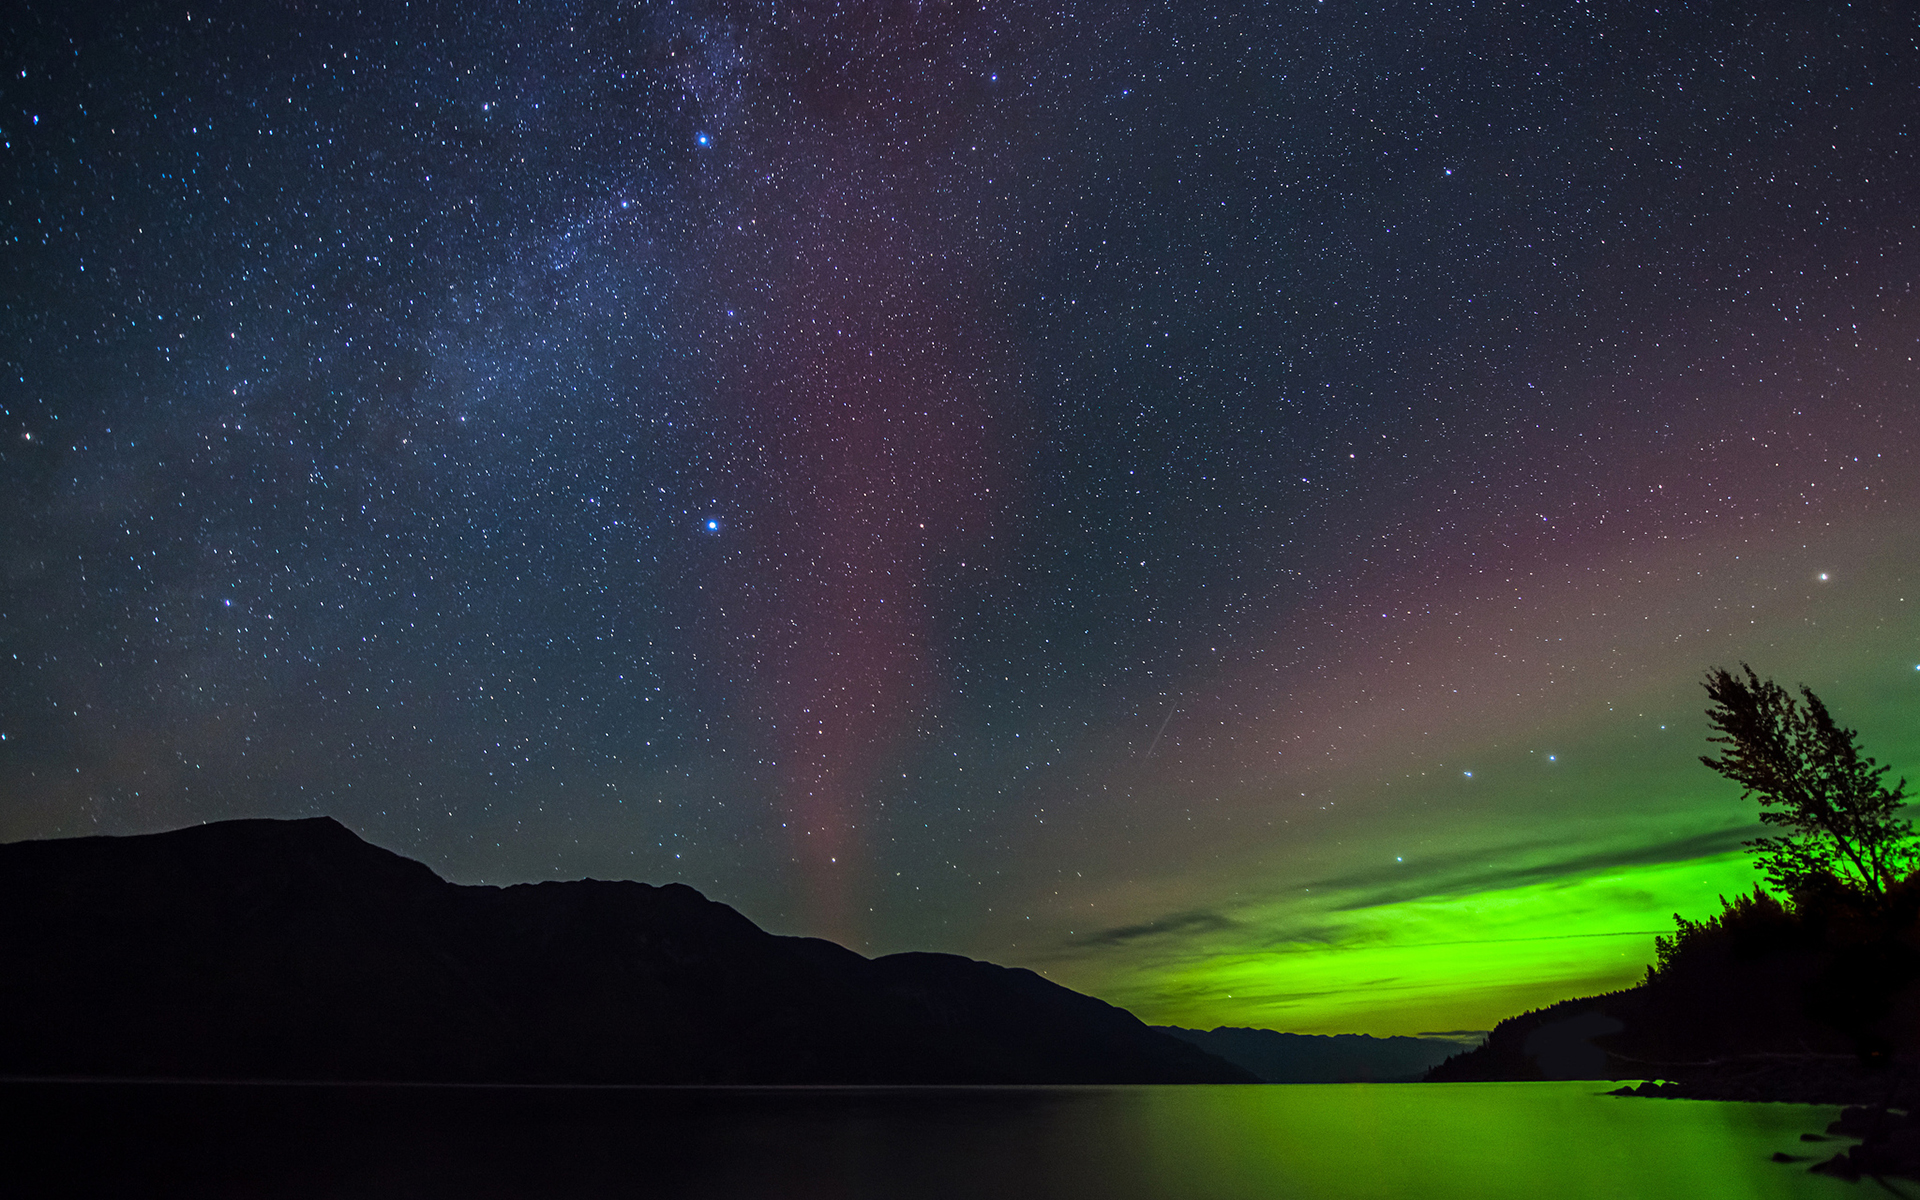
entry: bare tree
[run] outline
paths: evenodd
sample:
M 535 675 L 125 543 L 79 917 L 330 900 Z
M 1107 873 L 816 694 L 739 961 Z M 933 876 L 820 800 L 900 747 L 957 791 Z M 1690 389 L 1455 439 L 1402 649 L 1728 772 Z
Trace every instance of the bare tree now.
M 1758 798 L 1761 821 L 1782 833 L 1745 842 L 1769 881 L 1794 896 L 1830 880 L 1877 898 L 1920 862 L 1912 822 L 1897 816 L 1906 799 L 1904 777 L 1890 790 L 1882 782 L 1889 769 L 1860 754 L 1856 731 L 1838 726 L 1815 693 L 1802 684 L 1799 700 L 1743 663 L 1744 678 L 1719 667 L 1709 671 L 1704 685 L 1713 704 L 1706 712 L 1718 735 L 1708 741 L 1728 747 L 1718 758 L 1702 756 L 1703 764 L 1744 787 L 1743 798 Z

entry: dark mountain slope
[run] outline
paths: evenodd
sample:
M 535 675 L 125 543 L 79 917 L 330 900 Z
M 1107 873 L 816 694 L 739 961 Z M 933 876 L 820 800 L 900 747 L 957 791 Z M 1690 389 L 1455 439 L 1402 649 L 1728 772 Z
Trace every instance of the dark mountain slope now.
M 1572 999 L 1502 1020 L 1480 1046 L 1448 1058 L 1425 1075 L 1429 1082 L 1457 1082 L 1494 1080 L 1605 1079 L 1645 1072 L 1645 1067 L 1607 1052 L 1610 1039 L 1624 1028 L 1623 1017 L 1639 1015 L 1638 999 L 1630 990 L 1597 996 Z
M 0 1074 L 25 1075 L 620 1083 L 829 1083 L 1242 1082 L 1252 1077 L 1103 1003 L 1019 971 L 944 954 L 903 954 L 872 960 L 821 940 L 776 937 L 686 886 L 588 881 L 497 888 L 452 886 L 420 864 L 367 844 L 331 820 L 225 822 L 148 836 L 11 843 L 0 854 Z

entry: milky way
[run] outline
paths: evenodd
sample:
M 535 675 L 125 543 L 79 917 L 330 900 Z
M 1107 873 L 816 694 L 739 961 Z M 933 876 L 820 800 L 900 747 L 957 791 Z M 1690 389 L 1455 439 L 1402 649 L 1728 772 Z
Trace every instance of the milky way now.
M 1632 979 L 1667 915 L 1748 881 L 1738 844 L 1752 816 L 1699 766 L 1703 670 L 1736 662 L 1817 687 L 1881 757 L 1920 774 L 1917 558 L 1920 49 L 1894 11 L 1320 3 L 1257 6 L 750 3 L 390 5 L 351 15 L 267 5 L 25 6 L 0 40 L 5 311 L 0 314 L 0 838 L 134 832 L 229 816 L 326 814 L 457 879 L 683 878 L 776 930 L 831 935 L 861 949 L 944 948 L 1026 964 L 1162 1019 L 1388 1032 L 1483 1024 L 1515 1005 Z

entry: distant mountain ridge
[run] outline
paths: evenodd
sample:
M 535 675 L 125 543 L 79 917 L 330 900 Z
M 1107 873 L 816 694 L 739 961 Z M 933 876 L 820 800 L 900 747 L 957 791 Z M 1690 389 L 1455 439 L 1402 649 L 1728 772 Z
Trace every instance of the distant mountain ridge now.
M 1220 1027 L 1207 1031 L 1168 1026 L 1155 1027 L 1245 1069 L 1268 1083 L 1410 1082 L 1421 1080 L 1427 1071 L 1467 1048 L 1455 1040 L 1400 1036 L 1381 1038 L 1365 1035 L 1312 1035 L 1239 1027 Z
M 1129 1013 L 1022 971 L 945 954 L 909 953 L 869 959 L 828 941 L 774 936 L 687 886 L 587 881 L 494 888 L 451 885 L 421 864 L 368 844 L 331 819 L 229 821 L 139 837 L 63 839 L 0 846 L 0 1075 L 533 1083 L 882 1084 L 1253 1082 L 1251 1074 L 1143 1024 Z

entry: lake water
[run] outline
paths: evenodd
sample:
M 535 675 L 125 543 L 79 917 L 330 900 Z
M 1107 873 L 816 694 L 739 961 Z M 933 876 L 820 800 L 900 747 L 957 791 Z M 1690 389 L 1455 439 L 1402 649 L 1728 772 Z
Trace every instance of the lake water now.
M 1596 1083 L 965 1089 L 464 1089 L 11 1083 L 0 1085 L 13 1150 L 0 1175 L 55 1170 L 79 1191 L 210 1196 L 782 1198 L 1206 1198 L 1210 1200 L 1526 1200 L 1631 1197 L 1635 1200 L 1859 1196 L 1861 1186 L 1808 1174 L 1805 1167 L 1851 1143 L 1801 1143 L 1838 1115 L 1835 1108 L 1612 1098 Z M 1790 1165 L 1769 1161 L 1776 1150 L 1807 1157 Z

